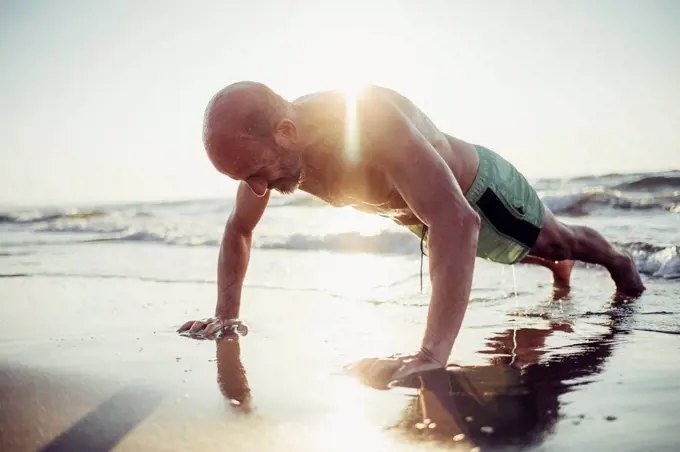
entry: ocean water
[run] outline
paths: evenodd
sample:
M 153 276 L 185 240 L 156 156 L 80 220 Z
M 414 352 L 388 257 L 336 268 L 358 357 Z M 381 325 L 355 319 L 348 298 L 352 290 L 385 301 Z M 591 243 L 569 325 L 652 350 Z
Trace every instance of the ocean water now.
M 606 271 L 598 266 L 576 266 L 569 295 L 555 300 L 548 270 L 530 265 L 504 266 L 477 259 L 468 311 L 449 361 L 449 372 L 435 372 L 418 381 L 404 381 L 393 391 L 370 391 L 343 377 L 342 366 L 362 357 L 413 351 L 420 344 L 431 290 L 426 257 L 421 291 L 419 239 L 385 219 L 323 205 L 306 195 L 275 196 L 257 228 L 240 313 L 251 329 L 238 352 L 227 341 L 195 341 L 179 337 L 174 330 L 187 320 L 210 316 L 214 311 L 218 246 L 232 199 L 4 209 L 0 215 L 0 382 L 7 414 L 0 422 L 18 427 L 0 441 L 2 450 L 31 450 L 65 432 L 74 432 L 83 413 L 96 412 L 110 394 L 91 395 L 101 382 L 144 384 L 163 395 L 163 404 L 122 441 L 132 450 L 202 449 L 227 443 L 236 450 L 269 450 L 290 443 L 294 450 L 345 450 L 358 447 L 379 450 L 473 450 L 572 450 L 587 447 L 603 450 L 677 450 L 680 330 L 680 172 L 533 181 L 542 198 L 563 222 L 590 225 L 634 255 L 648 290 L 631 305 L 612 306 L 613 285 Z M 252 397 L 255 410 L 234 408 L 232 399 L 247 402 Z M 115 418 L 103 417 L 106 433 L 115 434 Z M 70 387 L 62 377 L 65 371 L 76 380 Z M 146 409 L 136 397 L 125 403 Z M 521 374 L 507 365 L 524 365 Z
M 203 199 L 183 201 L 100 205 L 69 205 L 45 208 L 10 208 L 0 214 L 0 276 L 20 278 L 51 278 L 56 283 L 68 279 L 134 279 L 168 283 L 215 284 L 218 247 L 233 199 Z M 387 220 L 345 208 L 328 207 L 302 193 L 284 197 L 275 195 L 254 234 L 254 245 L 244 293 L 250 288 L 318 293 L 320 297 L 421 309 L 413 318 L 422 321 L 430 293 L 426 257 L 423 269 L 423 289 L 420 280 L 420 242 L 413 234 Z M 544 201 L 563 222 L 591 225 L 617 245 L 632 252 L 649 289 L 638 304 L 641 311 L 662 313 L 635 317 L 641 329 L 680 334 L 680 309 L 676 306 L 680 289 L 680 171 L 662 173 L 594 176 L 567 180 L 550 179 L 532 181 Z M 478 317 L 483 324 L 502 326 L 514 317 L 537 318 L 578 316 L 607 311 L 613 286 L 604 270 L 595 266 L 576 266 L 569 309 L 551 302 L 550 274 L 544 269 L 522 265 L 510 267 L 477 260 L 467 324 L 473 324 Z

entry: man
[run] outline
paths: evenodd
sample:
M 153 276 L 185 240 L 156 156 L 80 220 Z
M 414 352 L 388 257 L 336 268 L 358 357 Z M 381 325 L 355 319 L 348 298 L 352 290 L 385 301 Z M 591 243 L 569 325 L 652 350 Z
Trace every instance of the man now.
M 218 296 L 215 317 L 204 321 L 189 321 L 178 330 L 212 336 L 222 328 L 237 326 L 242 286 L 248 264 L 253 230 L 264 212 L 272 188 L 286 195 L 300 188 L 334 206 L 351 205 L 361 210 L 386 216 L 426 238 L 429 251 L 432 292 L 423 340 L 419 352 L 360 362 L 359 369 L 368 378 L 379 375 L 392 381 L 418 372 L 445 366 L 462 322 L 467 307 L 476 256 L 505 264 L 524 262 L 543 265 L 552 271 L 555 287 L 567 287 L 574 259 L 607 267 L 619 293 L 637 296 L 645 289 L 631 257 L 617 251 L 598 232 L 586 227 L 564 225 L 557 221 L 525 179 L 512 165 L 490 150 L 444 134 L 408 99 L 389 89 L 369 85 L 352 97 L 338 92 L 316 93 L 289 103 L 263 84 L 240 81 L 223 89 L 210 100 L 205 113 L 203 140 L 209 158 L 218 171 L 240 182 L 235 205 L 225 229 L 218 260 Z

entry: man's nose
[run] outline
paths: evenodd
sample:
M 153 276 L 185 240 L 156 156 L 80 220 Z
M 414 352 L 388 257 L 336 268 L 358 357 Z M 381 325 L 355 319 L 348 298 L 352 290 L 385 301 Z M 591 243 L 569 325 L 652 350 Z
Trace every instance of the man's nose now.
M 246 182 L 251 190 L 256 196 L 261 197 L 266 194 L 268 188 L 267 183 L 264 179 L 258 178 L 249 178 Z

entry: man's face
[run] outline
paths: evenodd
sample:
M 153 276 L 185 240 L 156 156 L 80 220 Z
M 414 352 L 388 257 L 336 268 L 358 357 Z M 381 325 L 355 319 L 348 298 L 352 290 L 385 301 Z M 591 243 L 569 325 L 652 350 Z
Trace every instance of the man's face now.
M 282 146 L 276 144 L 274 140 L 271 140 L 272 150 L 276 157 L 277 163 L 274 169 L 270 174 L 271 178 L 267 180 L 267 187 L 278 191 L 283 194 L 292 194 L 299 186 L 303 178 L 303 173 L 301 153 L 286 149 Z
M 300 153 L 285 148 L 277 144 L 273 138 L 262 138 L 243 135 L 237 137 L 229 144 L 228 149 L 213 158 L 213 163 L 219 171 L 233 179 L 245 181 L 257 196 L 262 196 L 266 193 L 266 189 L 274 189 L 283 194 L 291 194 L 298 188 L 303 178 L 302 158 Z

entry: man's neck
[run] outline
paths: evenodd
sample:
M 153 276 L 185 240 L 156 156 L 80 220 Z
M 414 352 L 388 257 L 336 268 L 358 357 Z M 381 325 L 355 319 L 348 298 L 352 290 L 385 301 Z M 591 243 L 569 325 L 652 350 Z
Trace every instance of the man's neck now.
M 305 177 L 300 189 L 316 196 L 326 199 L 333 197 L 331 192 L 340 185 L 344 164 L 341 154 L 338 153 L 337 144 L 328 142 L 328 131 L 321 129 L 313 110 L 309 110 L 303 105 L 295 105 L 295 113 L 298 136 L 298 145 L 303 158 L 303 165 Z
M 325 198 L 329 196 L 331 186 L 335 185 L 334 174 L 338 174 L 337 169 L 333 170 L 332 156 L 327 155 L 326 153 L 312 142 L 302 148 L 304 179 L 299 188 L 313 195 Z

